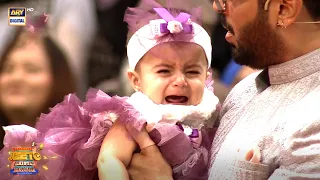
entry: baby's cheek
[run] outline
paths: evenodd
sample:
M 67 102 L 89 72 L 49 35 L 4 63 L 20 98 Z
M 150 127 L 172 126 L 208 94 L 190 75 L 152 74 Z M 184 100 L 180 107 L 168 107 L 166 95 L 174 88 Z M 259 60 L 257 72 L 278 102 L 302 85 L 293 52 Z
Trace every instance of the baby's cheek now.
M 203 93 L 193 93 L 193 97 L 191 103 L 191 105 L 197 105 L 201 103 L 202 99 Z M 201 90 L 198 91 L 201 92 Z
M 147 91 L 143 92 L 144 94 L 148 96 L 148 98 L 152 100 L 154 102 L 152 103 L 158 104 L 162 104 L 163 102 L 163 94 L 162 94 L 155 90 L 151 91 Z
M 164 102 L 163 100 L 160 96 L 154 97 L 147 96 L 154 102 L 152 103 L 159 104 L 163 104 Z

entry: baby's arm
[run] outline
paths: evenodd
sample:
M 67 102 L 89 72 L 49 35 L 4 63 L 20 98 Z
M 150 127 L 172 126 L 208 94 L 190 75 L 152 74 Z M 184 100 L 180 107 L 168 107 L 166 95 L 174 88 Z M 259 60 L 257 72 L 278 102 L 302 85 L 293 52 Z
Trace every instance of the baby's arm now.
M 101 180 L 111 180 L 115 179 L 120 180 L 130 180 L 126 169 L 131 159 L 132 154 L 137 146 L 135 141 L 132 138 L 126 128 L 125 125 L 120 122 L 116 121 L 104 139 L 100 151 L 97 163 L 99 178 Z
M 150 135 L 155 142 L 158 146 L 163 156 L 173 169 L 173 173 L 174 179 L 180 180 L 198 180 L 207 179 L 208 166 L 209 156 L 209 150 L 211 147 L 212 140 L 212 136 L 208 137 L 209 133 L 208 129 L 202 129 L 202 141 L 198 148 L 194 147 L 193 143 L 187 135 L 184 132 L 180 130 L 178 126 L 174 126 L 170 124 L 163 124 L 160 126 L 158 126 L 150 132 Z

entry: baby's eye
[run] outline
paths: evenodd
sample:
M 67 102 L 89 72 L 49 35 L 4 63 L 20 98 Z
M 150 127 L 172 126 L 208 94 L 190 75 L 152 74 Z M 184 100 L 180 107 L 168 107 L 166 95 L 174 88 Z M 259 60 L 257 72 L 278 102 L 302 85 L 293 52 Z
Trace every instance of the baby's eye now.
M 171 71 L 165 69 L 157 71 L 157 73 L 163 74 L 166 73 L 171 73 L 169 72 Z

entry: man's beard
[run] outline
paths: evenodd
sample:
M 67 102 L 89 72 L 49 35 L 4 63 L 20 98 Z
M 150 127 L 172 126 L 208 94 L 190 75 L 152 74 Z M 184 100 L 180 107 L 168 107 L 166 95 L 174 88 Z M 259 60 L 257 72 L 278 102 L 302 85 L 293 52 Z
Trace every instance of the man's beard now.
M 258 12 L 256 19 L 252 22 L 246 25 L 239 34 L 239 38 L 237 42 L 237 47 L 233 46 L 233 57 L 236 63 L 243 65 L 248 66 L 255 69 L 263 69 L 269 66 L 281 63 L 282 61 L 283 54 L 285 51 L 284 45 L 280 38 L 271 28 L 268 23 L 267 15 L 262 12 Z

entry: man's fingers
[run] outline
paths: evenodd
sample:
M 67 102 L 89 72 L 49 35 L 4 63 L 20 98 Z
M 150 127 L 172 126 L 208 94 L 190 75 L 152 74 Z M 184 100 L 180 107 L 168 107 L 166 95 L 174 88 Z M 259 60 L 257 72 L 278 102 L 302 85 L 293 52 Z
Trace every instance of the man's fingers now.
M 147 156 L 152 156 L 160 154 L 160 152 L 159 148 L 155 145 L 150 145 L 152 146 L 149 146 L 141 150 L 141 154 Z
M 130 178 L 136 177 L 135 176 L 137 172 L 134 168 L 131 167 L 133 166 L 129 166 L 127 170 Z
M 135 154 L 133 154 L 131 162 L 128 167 L 127 169 L 131 180 L 140 180 L 144 179 L 147 180 L 154 180 L 159 179 L 160 176 L 161 178 L 161 179 L 172 180 L 172 171 L 171 167 L 167 164 L 166 163 L 165 158 L 164 160 L 160 151 L 156 145 L 152 145 L 140 151 L 142 152 Z M 166 178 L 163 178 L 161 176 L 166 176 Z
M 144 164 L 140 162 L 143 162 L 142 156 L 138 153 L 134 153 L 132 157 L 132 159 L 127 169 L 128 173 L 129 173 L 130 179 L 137 179 L 133 177 L 135 177 L 140 174 L 137 173 L 139 173 L 139 169 L 143 168 L 140 166 Z

